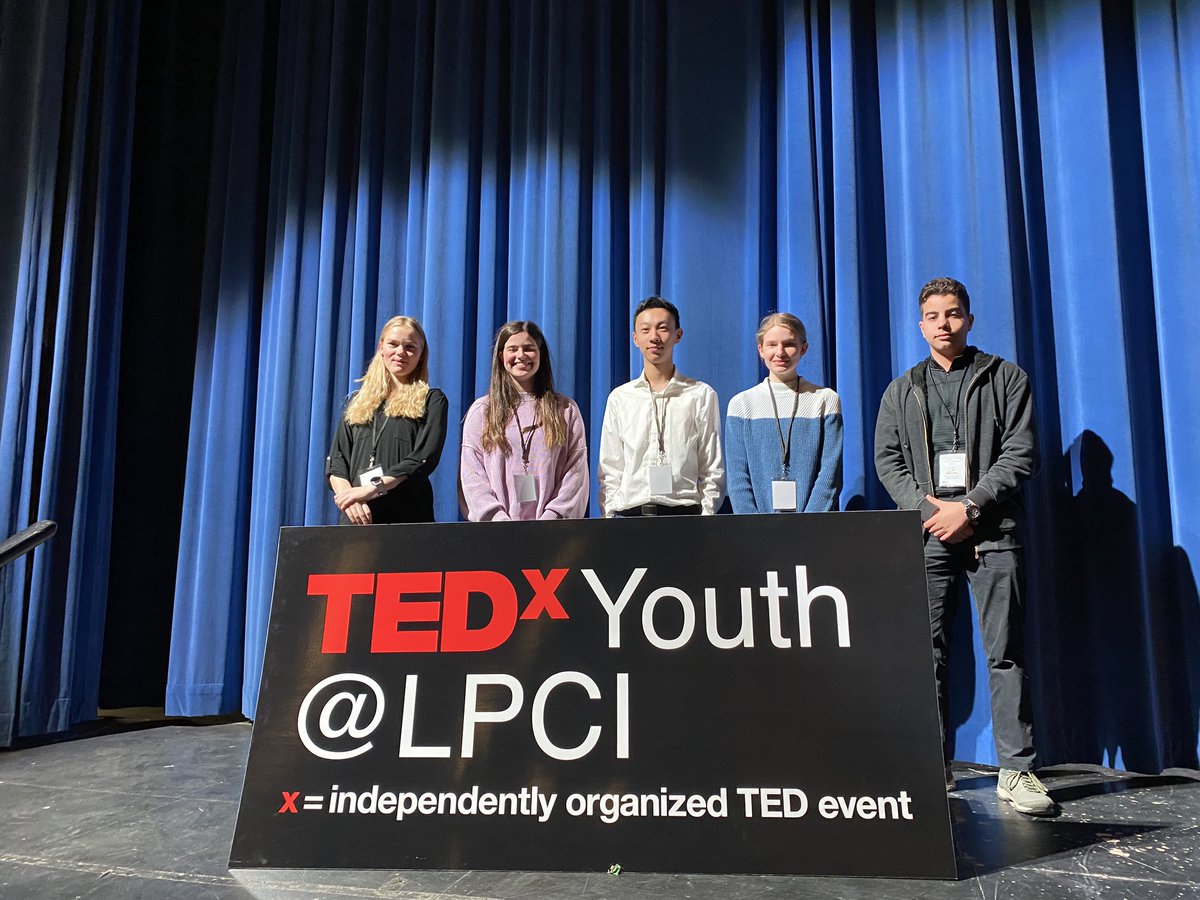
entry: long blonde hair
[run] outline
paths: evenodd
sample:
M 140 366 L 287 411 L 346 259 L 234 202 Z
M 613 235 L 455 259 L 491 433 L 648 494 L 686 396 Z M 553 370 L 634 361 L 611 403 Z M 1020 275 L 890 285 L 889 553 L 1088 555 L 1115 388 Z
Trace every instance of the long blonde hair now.
M 526 333 L 533 339 L 539 350 L 539 366 L 534 376 L 533 395 L 536 400 L 536 420 L 543 428 L 544 443 L 547 448 L 565 445 L 567 440 L 567 428 L 563 411 L 567 400 L 555 391 L 550 353 L 543 334 L 536 324 L 530 321 L 511 321 L 501 327 L 495 339 L 484 431 L 481 442 L 485 451 L 498 450 L 507 457 L 512 450 L 506 434 L 506 427 L 520 403 L 520 389 L 503 365 L 503 352 L 506 342 L 516 334 Z
M 362 386 L 354 395 L 346 408 L 344 416 L 346 422 L 353 425 L 371 422 L 377 408 L 383 403 L 386 416 L 419 419 L 424 415 L 426 400 L 429 391 L 428 378 L 429 347 L 424 331 L 416 319 L 406 316 L 395 316 L 387 321 L 382 328 L 376 352 L 360 382 Z M 388 332 L 397 327 L 409 327 L 420 340 L 422 349 L 418 364 L 407 382 L 400 380 L 389 371 L 384 361 L 381 348 Z

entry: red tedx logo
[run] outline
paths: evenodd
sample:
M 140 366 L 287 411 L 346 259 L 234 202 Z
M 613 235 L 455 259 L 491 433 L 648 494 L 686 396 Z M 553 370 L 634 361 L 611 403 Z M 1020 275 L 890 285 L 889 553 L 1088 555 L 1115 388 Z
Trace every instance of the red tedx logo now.
M 521 571 L 534 594 L 518 617 L 518 594 L 511 580 L 495 571 L 404 572 L 386 573 L 313 574 L 308 577 L 308 595 L 326 599 L 322 641 L 322 653 L 346 653 L 352 604 L 355 597 L 371 596 L 373 604 L 371 653 L 479 652 L 493 649 L 509 639 L 518 619 L 533 620 L 545 614 L 552 619 L 569 618 L 555 593 L 570 569 L 553 569 L 544 575 L 536 569 Z M 485 626 L 468 628 L 468 605 L 472 594 L 490 603 L 490 617 Z M 412 624 L 435 623 L 441 627 L 415 628 Z M 442 599 L 408 599 L 415 596 L 438 597 Z

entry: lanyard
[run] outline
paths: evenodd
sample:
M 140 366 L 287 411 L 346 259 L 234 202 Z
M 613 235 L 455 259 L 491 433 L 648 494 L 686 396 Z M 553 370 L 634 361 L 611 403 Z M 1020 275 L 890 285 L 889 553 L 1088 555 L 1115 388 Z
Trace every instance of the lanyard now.
M 372 437 L 371 452 L 368 464 L 368 469 L 375 466 L 377 447 L 380 438 L 386 429 L 388 422 L 388 417 L 384 415 L 382 424 L 377 431 L 376 426 L 379 421 L 379 410 L 376 410 L 373 416 L 372 423 Z
M 932 373 L 930 380 L 951 422 L 954 433 L 954 440 L 953 451 L 957 452 L 960 446 L 959 433 L 959 408 L 961 404 L 962 393 L 967 374 L 964 369 L 958 385 L 958 392 L 954 410 L 952 410 L 941 389 L 938 379 L 938 373 Z M 936 364 L 930 361 L 931 368 Z
M 768 388 L 772 402 L 777 429 L 781 445 L 782 457 L 782 478 L 787 479 L 790 460 L 790 446 L 793 428 L 798 409 L 798 403 L 800 394 L 799 387 L 799 380 L 797 379 L 786 442 L 784 437 L 773 385 L 768 380 Z
M 518 426 L 519 438 L 521 444 L 522 458 L 522 462 L 526 473 L 528 472 L 529 462 L 534 432 L 535 432 L 538 426 L 535 412 L 535 420 L 528 430 L 523 427 L 520 420 L 519 405 L 514 409 L 514 417 Z
M 659 463 L 662 464 L 665 459 L 665 442 L 664 435 L 667 418 L 666 419 L 667 407 L 670 397 L 663 396 L 663 400 L 660 420 L 659 411 L 658 396 L 651 390 L 650 395 L 651 397 L 653 417 L 657 432 L 658 454 Z

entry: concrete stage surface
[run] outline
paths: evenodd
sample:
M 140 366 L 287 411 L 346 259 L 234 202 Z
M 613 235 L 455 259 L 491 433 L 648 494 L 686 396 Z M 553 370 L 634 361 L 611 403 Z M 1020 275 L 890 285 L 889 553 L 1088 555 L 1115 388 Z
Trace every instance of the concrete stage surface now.
M 958 882 L 755 876 L 659 875 L 625 871 L 614 877 L 604 872 L 611 860 L 599 860 L 591 873 L 452 871 L 240 870 L 226 869 L 251 731 L 249 723 L 196 724 L 176 721 L 150 727 L 116 723 L 92 726 L 54 741 L 0 751 L 0 898 L 397 898 L 423 900 L 466 898 L 679 898 L 734 900 L 754 898 L 1133 898 L 1144 899 L 1200 897 L 1200 772 L 1180 769 L 1149 777 L 1092 766 L 1054 766 L 1041 772 L 1063 810 L 1058 819 L 1032 820 L 1017 813 L 996 798 L 994 771 L 972 765 L 955 765 L 959 788 L 950 798 L 958 845 Z

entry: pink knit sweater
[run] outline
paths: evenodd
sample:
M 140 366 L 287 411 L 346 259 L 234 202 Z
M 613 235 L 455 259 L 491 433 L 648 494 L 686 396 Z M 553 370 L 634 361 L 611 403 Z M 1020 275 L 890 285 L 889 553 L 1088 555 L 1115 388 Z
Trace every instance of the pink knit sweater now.
M 589 495 L 588 457 L 582 417 L 574 401 L 567 399 L 564 410 L 567 432 L 567 444 L 550 449 L 545 446 L 543 429 L 539 426 L 533 433 L 528 472 L 537 479 L 537 500 L 518 503 L 516 480 L 524 471 L 519 430 L 514 416 L 507 424 L 506 433 L 511 449 L 508 457 L 497 451 L 484 452 L 482 445 L 487 398 L 482 396 L 471 405 L 464 422 L 460 464 L 460 507 L 469 521 L 572 518 L 585 516 Z M 532 395 L 522 395 L 519 411 L 521 424 L 527 428 L 534 421 L 536 405 Z

